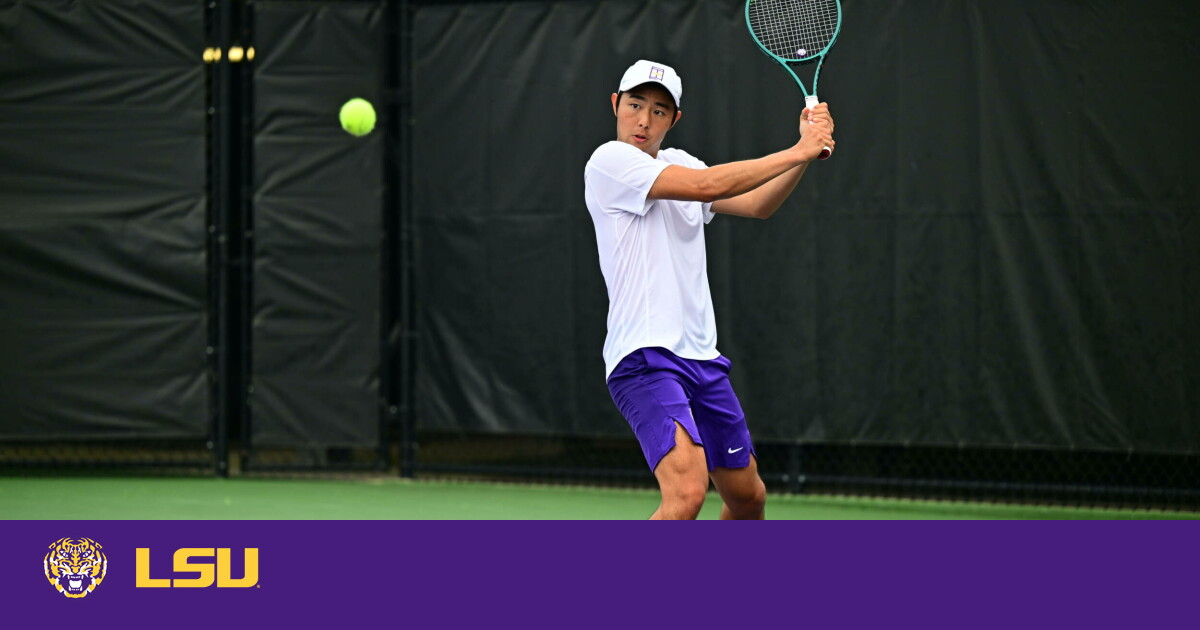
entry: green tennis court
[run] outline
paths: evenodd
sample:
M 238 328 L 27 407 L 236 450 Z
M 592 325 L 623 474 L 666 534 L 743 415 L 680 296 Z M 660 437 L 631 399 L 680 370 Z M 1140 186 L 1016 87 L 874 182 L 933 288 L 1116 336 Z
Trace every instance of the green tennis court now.
M 28 477 L 0 479 L 0 518 L 61 520 L 162 519 L 393 519 L 404 520 L 427 519 L 465 520 L 488 519 L 645 519 L 657 505 L 657 493 L 652 490 L 448 481 L 409 481 L 392 478 L 330 479 L 253 479 L 110 477 Z M 1169 512 L 1095 509 L 820 496 L 774 495 L 768 499 L 767 518 L 791 520 L 1144 519 L 1191 519 L 1195 514 Z M 717 495 L 710 494 L 700 518 L 716 519 L 720 505 Z

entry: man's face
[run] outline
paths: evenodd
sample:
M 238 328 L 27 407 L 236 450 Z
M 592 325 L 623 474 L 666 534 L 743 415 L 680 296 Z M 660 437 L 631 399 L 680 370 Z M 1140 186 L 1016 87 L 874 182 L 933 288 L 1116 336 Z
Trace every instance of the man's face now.
M 655 157 L 667 132 L 682 114 L 676 108 L 669 92 L 659 84 L 647 83 L 631 89 L 619 95 L 615 94 L 611 97 L 617 121 L 617 130 L 618 140 L 632 145 Z

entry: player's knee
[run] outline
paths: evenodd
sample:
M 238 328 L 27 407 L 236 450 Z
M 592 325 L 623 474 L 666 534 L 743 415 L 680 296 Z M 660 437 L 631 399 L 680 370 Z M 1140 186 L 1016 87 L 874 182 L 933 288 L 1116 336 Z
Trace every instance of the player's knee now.
M 702 508 L 705 499 L 706 493 L 702 491 L 690 491 L 683 499 L 681 506 L 682 510 L 687 514 L 687 518 L 692 519 L 697 518 Z
M 707 483 L 692 484 L 687 488 L 683 497 L 687 505 L 694 508 L 697 514 L 703 505 L 707 494 Z
M 707 490 L 707 485 L 699 483 L 684 483 L 676 486 L 670 493 L 670 499 L 677 509 L 685 513 L 690 514 L 689 518 L 693 518 L 698 515 L 705 501 Z
M 751 515 L 760 513 L 764 509 L 766 500 L 766 491 L 765 484 L 759 479 L 755 479 L 754 483 L 748 484 L 746 488 L 732 497 L 730 509 L 738 513 Z
M 754 490 L 750 495 L 748 502 L 749 506 L 756 512 L 760 512 L 764 509 L 766 501 L 766 491 L 765 484 L 759 479 L 756 484 Z

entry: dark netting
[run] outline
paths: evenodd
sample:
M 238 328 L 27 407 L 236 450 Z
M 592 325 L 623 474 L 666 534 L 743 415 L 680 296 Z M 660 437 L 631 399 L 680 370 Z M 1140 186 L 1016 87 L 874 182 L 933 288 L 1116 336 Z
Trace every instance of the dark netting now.
M 198 442 L 194 440 L 176 440 L 140 438 L 127 440 L 99 439 L 80 441 L 0 441 L 0 474 L 76 474 L 83 472 L 90 474 L 105 470 L 116 472 L 155 475 L 213 475 L 218 469 L 218 458 L 211 442 Z
M 765 442 L 756 444 L 760 474 L 772 493 L 847 495 L 916 499 L 1027 503 L 1106 508 L 1200 510 L 1200 456 L 1085 452 L 1042 449 L 865 445 L 793 444 Z M 463 477 L 486 480 L 540 482 L 653 488 L 657 486 L 634 439 L 497 435 L 429 431 L 418 433 L 415 469 L 419 478 Z
M 975 447 L 945 448 L 885 446 L 805 445 L 777 448 L 771 459 L 795 461 L 797 467 L 786 479 L 787 487 L 805 492 L 909 497 L 913 498 L 1000 501 L 1122 508 L 1200 509 L 1200 456 L 1083 452 L 1044 449 L 990 449 Z
M 637 443 L 631 438 L 606 438 L 569 436 L 555 437 L 524 435 L 501 435 L 429 430 L 418 432 L 414 468 L 417 476 L 424 478 L 459 477 L 513 481 L 525 481 L 634 487 L 654 487 L 656 482 L 646 467 Z
M 246 472 L 322 470 L 377 472 L 389 469 L 389 456 L 386 450 L 375 448 L 344 448 L 321 446 L 315 446 L 311 448 L 255 448 L 242 463 L 242 470 Z
M 256 55 L 252 77 L 252 167 L 249 180 L 253 193 L 249 211 L 254 232 L 250 244 L 249 313 L 243 314 L 249 324 L 248 411 L 244 441 L 252 467 L 358 464 L 355 452 L 382 452 L 384 435 L 380 383 L 383 216 L 383 155 L 388 121 L 383 100 L 383 4 L 376 2 L 317 3 L 255 2 L 253 17 Z M 336 122 L 341 104 L 356 96 L 378 104 L 385 115 L 378 130 L 362 138 L 349 136 Z M 386 458 L 376 457 L 376 466 L 383 466 Z
M 208 66 L 201 62 L 207 24 L 205 5 L 187 0 L 45 2 L 20 0 L 0 3 L 0 267 L 0 468 L 66 469 L 123 465 L 145 470 L 215 471 L 212 391 L 214 359 L 209 272 L 211 177 L 206 165 L 209 131 Z

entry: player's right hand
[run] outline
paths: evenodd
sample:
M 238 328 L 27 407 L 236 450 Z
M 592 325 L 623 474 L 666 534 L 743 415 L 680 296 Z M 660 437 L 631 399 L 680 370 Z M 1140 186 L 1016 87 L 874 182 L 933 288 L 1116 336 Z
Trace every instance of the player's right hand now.
M 826 147 L 832 150 L 836 146 L 831 133 L 825 125 L 809 125 L 795 148 L 799 151 L 801 159 L 806 162 L 816 160 Z

